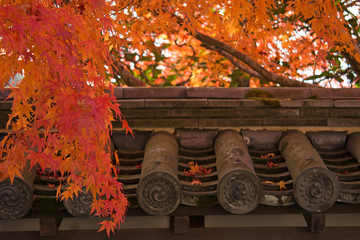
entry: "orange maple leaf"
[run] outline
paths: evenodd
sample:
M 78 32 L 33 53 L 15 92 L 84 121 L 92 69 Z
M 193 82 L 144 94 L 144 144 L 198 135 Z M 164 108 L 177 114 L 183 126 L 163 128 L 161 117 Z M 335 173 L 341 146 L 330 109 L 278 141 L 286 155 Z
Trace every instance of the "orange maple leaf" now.
M 184 174 L 187 176 L 190 176 L 203 175 L 209 174 L 213 171 L 210 169 L 204 168 L 203 166 L 199 166 L 198 164 L 193 162 L 189 162 L 190 170 L 186 171 L 187 170 L 184 170 Z
M 276 184 L 278 185 L 280 190 L 286 190 L 287 189 L 285 185 L 284 181 L 281 181 Z
M 261 182 L 263 183 L 272 185 L 276 185 L 274 182 L 270 181 L 263 181 L 265 182 Z
M 197 163 L 194 165 L 192 165 L 190 170 L 188 171 L 190 172 L 194 174 L 194 175 L 202 173 L 201 172 L 201 165 L 200 167 Z
M 115 157 L 115 161 L 116 165 L 119 165 L 120 163 L 117 151 L 115 151 L 114 155 Z
M 273 153 L 269 153 L 267 154 L 261 154 L 261 158 L 271 158 L 269 157 L 274 158 L 275 158 L 275 154 Z
M 110 237 L 110 231 L 114 233 L 115 223 L 113 221 L 109 221 L 105 220 L 106 221 L 102 221 L 100 224 L 102 225 L 100 229 L 99 228 L 98 232 L 105 230 L 106 230 L 108 237 Z

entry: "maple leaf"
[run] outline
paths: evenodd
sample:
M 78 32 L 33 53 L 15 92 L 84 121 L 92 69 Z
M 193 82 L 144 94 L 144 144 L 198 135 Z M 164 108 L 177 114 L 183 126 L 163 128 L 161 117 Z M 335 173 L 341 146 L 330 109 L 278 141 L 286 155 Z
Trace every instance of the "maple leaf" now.
M 194 178 L 191 183 L 193 185 L 198 186 L 202 185 L 202 183 L 199 179 L 195 178 Z
M 271 161 L 267 161 L 267 165 L 269 168 L 276 167 L 279 165 L 277 164 L 276 164 Z
M 210 169 L 204 168 L 203 166 L 199 166 L 198 164 L 193 162 L 189 162 L 188 164 L 190 167 L 190 169 L 188 171 L 184 170 L 184 174 L 187 176 L 192 176 L 201 175 L 210 174 L 212 170 Z
M 97 213 L 101 212 L 102 209 L 104 209 L 105 205 L 103 201 L 104 200 L 98 199 L 94 199 L 94 200 L 91 205 L 91 209 L 90 213 L 93 214 L 91 213 L 97 212 Z M 94 214 L 97 215 L 99 214 Z
M 140 161 L 136 166 L 136 168 L 140 168 L 138 169 L 142 168 L 142 163 Z
M 263 183 L 273 185 L 277 185 L 277 184 L 271 181 L 265 181 L 261 183 Z
M 194 176 L 194 174 L 185 170 L 184 169 L 184 174 L 187 176 Z
M 205 168 L 201 168 L 201 173 L 199 174 L 205 175 L 209 174 L 213 171 L 212 170 L 211 168 L 207 169 Z
M 115 157 L 116 165 L 119 165 L 120 163 L 119 158 L 116 150 L 114 154 Z
M 130 133 L 133 137 L 133 132 L 128 123 L 124 118 L 122 121 L 123 126 L 121 127 L 126 130 L 126 134 L 128 134 L 129 131 Z
M 106 221 L 102 221 L 100 224 L 102 225 L 100 229 L 99 228 L 98 232 L 105 230 L 106 230 L 108 237 L 110 236 L 110 232 L 113 232 L 114 234 L 115 223 L 112 221 L 104 220 Z
M 110 197 L 115 195 L 116 194 L 116 190 L 115 190 L 114 186 L 108 186 L 105 188 L 103 188 L 100 194 L 100 198 L 102 196 L 106 196 L 106 199 L 109 199 Z
M 270 153 L 266 154 L 261 154 L 261 158 L 275 158 L 275 154 L 273 153 Z
M 56 195 L 56 199 L 59 200 L 61 194 L 61 190 L 62 184 L 61 181 L 59 185 L 57 188 Z
M 189 165 L 191 166 L 189 172 L 195 175 L 198 174 L 202 173 L 201 172 L 201 165 L 200 167 L 197 163 L 194 165 Z
M 65 192 L 61 193 L 61 197 L 60 201 L 63 201 L 65 199 L 66 200 L 70 198 L 72 199 L 73 195 L 72 196 L 72 192 L 68 191 L 63 191 Z M 58 190 L 59 192 L 59 189 Z
M 276 184 L 279 186 L 280 192 L 282 190 L 286 190 L 287 189 L 285 185 L 284 181 L 280 181 Z

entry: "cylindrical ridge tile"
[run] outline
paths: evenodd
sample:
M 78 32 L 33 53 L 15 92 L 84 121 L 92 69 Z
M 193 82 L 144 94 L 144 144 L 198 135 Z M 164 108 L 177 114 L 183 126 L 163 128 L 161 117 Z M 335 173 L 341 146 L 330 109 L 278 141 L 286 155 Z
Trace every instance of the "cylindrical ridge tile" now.
M 30 163 L 28 162 L 22 172 L 22 178 L 16 176 L 13 181 L 13 183 L 11 183 L 10 179 L 6 179 L 0 182 L 0 219 L 16 219 L 24 217 L 31 209 L 33 205 L 33 185 L 36 173 L 36 168 L 34 167 L 30 170 Z
M 153 135 L 146 144 L 140 180 L 137 190 L 137 201 L 142 209 L 149 214 L 154 215 L 166 215 L 174 212 L 181 202 L 182 191 L 181 186 L 178 180 L 178 172 L 177 168 L 178 164 L 178 143 L 173 135 L 165 132 L 160 132 Z
M 346 148 L 357 160 L 360 164 L 360 132 L 356 132 L 354 133 L 350 133 L 352 134 L 348 135 L 346 142 Z
M 258 205 L 262 197 L 262 188 L 261 183 L 255 174 L 255 173 L 251 157 L 249 153 L 245 142 L 238 132 L 231 130 L 220 131 L 216 138 L 215 143 L 216 163 L 218 174 L 218 179 L 217 194 L 220 205 L 226 210 L 235 214 L 242 214 L 247 213 L 255 209 Z
M 294 196 L 298 204 L 307 211 L 314 212 L 321 212 L 331 207 L 337 200 L 339 193 L 340 185 L 334 174 L 329 170 L 327 168 L 318 152 L 313 147 L 308 139 L 303 133 L 296 131 L 293 131 L 285 133 L 279 144 L 279 148 L 286 161 L 286 163 L 293 180 L 293 186 Z

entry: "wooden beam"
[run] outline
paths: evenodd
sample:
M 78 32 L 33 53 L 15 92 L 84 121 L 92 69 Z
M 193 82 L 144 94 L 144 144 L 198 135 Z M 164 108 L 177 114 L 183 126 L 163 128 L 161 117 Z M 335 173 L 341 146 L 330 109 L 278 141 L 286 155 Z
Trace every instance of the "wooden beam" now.
M 199 216 L 189 216 L 190 220 L 190 228 L 204 228 L 205 226 L 205 216 L 201 215 Z
M 298 240 L 308 239 L 325 240 L 337 240 L 341 239 L 352 240 L 357 240 L 359 233 L 359 227 L 328 227 L 325 232 L 315 234 L 302 227 L 255 227 L 251 228 L 191 228 L 188 234 L 174 234 L 173 229 L 134 229 L 128 230 L 124 229 L 115 232 L 115 234 L 110 239 L 120 239 L 124 240 L 135 239 L 149 239 L 164 240 L 168 239 L 177 240 L 196 240 L 200 239 L 217 240 L 231 240 L 235 239 L 248 240 L 260 239 L 273 240 L 285 239 Z M 51 240 L 77 240 L 81 239 L 92 240 L 104 240 L 109 239 L 105 232 L 96 233 L 98 231 L 61 231 L 55 236 L 51 237 Z M 33 240 L 46 239 L 48 238 L 39 238 L 39 233 L 35 231 L 33 232 L 4 232 L 0 233 L 0 239 Z
M 189 216 L 175 216 L 174 218 L 173 216 L 174 233 L 177 234 L 185 234 L 189 232 L 190 226 L 190 221 Z
M 219 205 L 211 207 L 196 207 L 186 206 L 180 205 L 174 212 L 169 215 L 174 216 L 194 216 L 217 215 L 233 215 L 225 210 Z M 262 205 L 259 205 L 255 210 L 247 215 L 259 215 L 286 214 L 284 215 L 293 214 L 305 214 L 310 213 L 297 205 L 278 207 L 274 207 Z M 324 212 L 326 214 L 360 214 L 360 209 L 358 205 L 354 204 L 348 204 L 338 202 L 329 209 Z M 25 218 L 41 218 L 43 217 L 54 218 L 73 217 L 66 210 L 58 212 L 52 213 L 42 213 L 34 211 L 24 217 Z M 133 209 L 129 209 L 127 216 L 151 216 L 140 208 L 135 208 Z
M 310 214 L 303 214 L 304 218 L 307 223 L 309 228 L 312 233 L 323 232 L 325 231 L 325 214 L 321 213 L 314 213 Z
M 62 221 L 62 218 L 53 218 L 43 217 L 39 219 L 40 223 L 40 236 L 55 236 L 57 233 L 60 225 Z

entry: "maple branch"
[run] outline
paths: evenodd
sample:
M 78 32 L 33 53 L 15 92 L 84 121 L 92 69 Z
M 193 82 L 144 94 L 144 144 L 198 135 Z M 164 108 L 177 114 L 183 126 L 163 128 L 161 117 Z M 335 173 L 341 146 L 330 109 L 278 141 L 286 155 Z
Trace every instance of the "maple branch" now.
M 131 86 L 146 86 L 146 85 L 143 81 L 136 77 L 127 70 L 123 64 L 119 61 L 112 55 L 111 54 L 111 59 L 113 63 L 112 67 L 115 73 L 121 76 L 122 80 L 124 81 L 126 85 Z
M 234 58 L 232 55 L 227 52 L 222 50 L 223 49 L 219 49 L 214 46 L 206 46 L 206 48 L 217 52 L 221 55 L 222 55 L 227 58 L 230 62 L 240 70 L 250 75 L 251 76 L 261 79 L 264 79 L 259 73 L 245 66 L 235 59 Z
M 137 66 L 137 62 L 139 61 L 134 61 L 134 68 L 138 70 L 140 74 L 140 76 L 144 79 L 145 83 L 152 87 L 155 86 L 151 83 L 150 82 L 147 76 L 146 76 L 141 68 Z
M 205 34 L 200 32 L 191 25 L 191 23 L 188 25 L 193 27 L 190 29 L 186 27 L 184 28 L 189 34 L 203 43 L 209 49 L 213 50 L 226 57 L 223 53 L 225 52 L 235 58 L 246 64 L 261 76 L 261 78 L 270 82 L 276 83 L 286 87 L 320 87 L 320 86 L 299 81 L 285 77 L 269 71 L 247 55 L 239 51 L 227 44 Z M 176 15 L 172 11 L 172 15 L 180 26 L 184 25 L 185 20 Z M 215 49 L 210 49 L 212 45 Z
M 360 62 L 351 54 L 347 52 L 343 51 L 342 53 L 350 65 L 351 67 L 357 75 L 359 78 L 360 76 Z M 359 54 L 360 56 L 360 48 L 357 44 L 355 40 L 353 40 L 352 43 L 356 51 L 355 55 L 356 54 Z
M 357 61 L 355 57 L 354 57 L 350 54 L 346 52 L 342 52 L 342 53 L 349 63 L 351 67 L 358 76 L 360 76 L 360 62 Z
M 214 50 L 220 54 L 224 56 L 223 51 L 229 54 L 239 60 L 246 64 L 259 74 L 264 79 L 270 82 L 277 83 L 282 86 L 293 87 L 320 87 L 317 85 L 311 84 L 299 81 L 285 77 L 269 71 L 247 55 L 224 43 L 218 40 L 200 32 L 196 29 L 195 32 L 196 33 L 188 32 L 193 36 L 200 41 L 204 43 L 209 46 L 215 46 Z M 222 51 L 217 51 L 221 49 Z
M 354 6 L 359 6 L 360 5 L 359 2 L 355 1 L 349 1 L 351 2 L 345 5 L 344 4 L 344 8 L 348 8 Z

